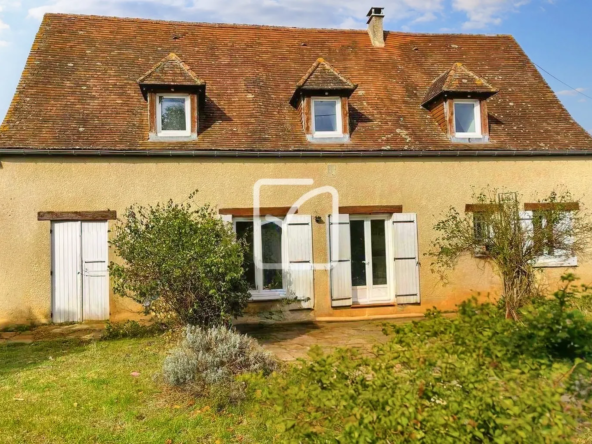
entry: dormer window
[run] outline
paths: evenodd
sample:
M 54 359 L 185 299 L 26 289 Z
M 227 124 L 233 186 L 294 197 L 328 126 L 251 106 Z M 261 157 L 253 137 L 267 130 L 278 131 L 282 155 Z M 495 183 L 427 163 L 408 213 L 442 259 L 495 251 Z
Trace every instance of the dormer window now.
M 337 97 L 325 98 L 326 97 L 318 98 L 312 97 L 313 129 L 313 137 L 343 137 L 343 127 L 341 113 L 341 98 Z
M 190 96 L 186 94 L 157 94 L 157 132 L 158 136 L 169 137 L 175 137 L 190 136 L 191 132 L 191 103 Z
M 139 79 L 138 83 L 147 102 L 148 132 L 148 139 L 161 142 L 197 139 L 199 130 L 200 110 L 205 102 L 205 93 L 206 83 L 197 77 L 189 67 L 175 54 L 169 54 Z
M 428 110 L 435 121 L 448 136 L 452 142 L 461 143 L 485 143 L 489 141 L 489 124 L 487 108 L 487 100 L 499 91 L 484 79 L 469 70 L 462 63 L 455 63 L 452 68 L 445 72 L 433 81 L 425 96 L 422 106 Z
M 349 141 L 350 134 L 349 119 L 349 98 L 357 86 L 338 72 L 322 58 L 319 58 L 297 84 L 291 101 L 292 105 L 300 111 L 304 131 L 308 140 L 313 143 L 344 143 Z
M 454 99 L 454 121 L 455 137 L 460 138 L 482 138 L 481 123 L 481 116 L 480 101 L 473 99 Z

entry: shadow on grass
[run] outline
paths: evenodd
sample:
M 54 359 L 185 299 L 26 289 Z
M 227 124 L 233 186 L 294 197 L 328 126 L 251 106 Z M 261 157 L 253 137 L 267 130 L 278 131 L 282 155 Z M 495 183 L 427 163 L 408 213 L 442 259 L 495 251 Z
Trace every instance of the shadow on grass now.
M 0 345 L 0 378 L 25 370 L 37 367 L 52 359 L 85 351 L 88 341 L 83 341 L 76 339 L 71 339 L 67 340 L 61 339 L 60 340 L 40 341 L 29 344 L 16 343 Z

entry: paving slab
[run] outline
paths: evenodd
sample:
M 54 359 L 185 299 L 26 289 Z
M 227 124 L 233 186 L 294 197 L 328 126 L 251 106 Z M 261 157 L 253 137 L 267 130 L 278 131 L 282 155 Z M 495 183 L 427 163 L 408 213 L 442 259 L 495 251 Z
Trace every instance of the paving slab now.
M 330 353 L 339 348 L 353 348 L 358 350 L 364 355 L 372 354 L 372 347 L 377 344 L 385 343 L 389 339 L 382 331 L 385 324 L 400 324 L 409 323 L 418 319 L 405 318 L 396 320 L 317 323 L 284 324 L 280 323 L 275 324 L 243 325 L 236 326 L 240 331 L 254 337 L 266 349 L 275 355 L 281 360 L 287 362 L 292 362 L 298 359 L 307 359 L 309 350 L 314 346 L 318 346 L 326 353 Z

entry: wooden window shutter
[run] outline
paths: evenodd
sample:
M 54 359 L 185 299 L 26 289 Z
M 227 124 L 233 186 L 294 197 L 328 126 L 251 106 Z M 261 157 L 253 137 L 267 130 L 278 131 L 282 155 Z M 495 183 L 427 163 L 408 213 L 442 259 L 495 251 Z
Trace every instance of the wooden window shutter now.
M 413 213 L 401 213 L 392 215 L 394 247 L 394 262 L 395 294 L 397 304 L 420 304 L 419 267 L 418 244 L 417 216 Z
M 288 298 L 297 298 L 302 301 L 302 308 L 314 308 L 314 280 L 313 261 L 312 238 L 312 219 L 310 215 L 289 215 L 285 221 L 285 225 L 287 233 L 287 268 L 285 271 L 285 278 L 287 282 Z
M 330 277 L 332 307 L 352 306 L 351 254 L 350 237 L 350 219 L 348 214 L 339 214 L 336 219 L 329 215 L 330 225 L 329 233 L 330 239 L 330 260 L 331 264 Z

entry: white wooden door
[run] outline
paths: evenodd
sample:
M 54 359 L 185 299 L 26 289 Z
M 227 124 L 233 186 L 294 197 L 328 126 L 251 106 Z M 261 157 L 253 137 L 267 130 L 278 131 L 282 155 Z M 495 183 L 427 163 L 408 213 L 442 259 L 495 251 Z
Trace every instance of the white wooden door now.
M 109 318 L 108 256 L 108 231 L 107 222 L 82 222 L 82 264 L 83 278 L 82 291 L 83 299 L 82 303 L 84 320 L 103 320 Z
M 108 256 L 107 227 L 107 222 L 69 222 L 52 222 L 52 319 L 54 323 L 73 322 L 80 322 L 86 320 L 103 320 L 109 318 L 109 296 L 107 260 Z
M 82 301 L 80 296 L 82 287 L 81 270 L 81 222 L 52 222 L 52 319 L 54 323 L 75 322 L 82 322 Z

